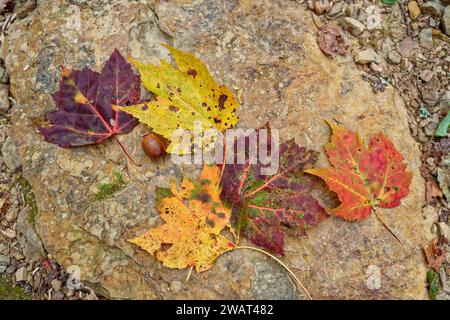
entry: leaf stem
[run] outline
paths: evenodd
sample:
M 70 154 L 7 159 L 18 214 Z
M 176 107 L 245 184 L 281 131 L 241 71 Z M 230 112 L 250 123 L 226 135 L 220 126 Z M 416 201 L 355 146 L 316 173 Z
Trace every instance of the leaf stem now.
M 302 289 L 310 300 L 313 300 L 311 296 L 305 287 L 300 280 L 294 273 L 294 272 L 287 267 L 282 261 L 273 255 L 261 249 L 255 247 L 249 246 L 238 246 L 234 249 L 247 249 L 256 251 L 264 254 L 270 257 L 276 261 L 287 271 L 288 271 L 291 276 L 295 279 L 298 284 Z
M 184 282 L 185 283 L 187 283 L 189 280 L 192 273 L 194 267 L 190 267 L 188 274 Z
M 117 137 L 118 136 L 114 136 L 115 141 L 117 142 L 127 157 L 133 164 L 139 167 L 142 165 L 140 164 L 139 164 L 133 159 L 124 146 Z
M 380 216 L 375 208 L 373 208 L 373 211 L 375 215 L 379 221 L 391 234 L 398 242 L 404 251 L 404 252 L 408 252 L 407 251 L 403 243 L 402 242 L 395 234 L 387 225 Z

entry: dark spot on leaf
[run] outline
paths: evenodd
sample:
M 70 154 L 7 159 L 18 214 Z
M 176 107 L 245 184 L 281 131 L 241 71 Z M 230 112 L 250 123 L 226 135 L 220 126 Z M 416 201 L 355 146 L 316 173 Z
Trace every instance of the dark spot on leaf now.
M 189 69 L 191 70 L 188 70 L 187 74 L 191 76 L 193 76 L 194 79 L 197 75 L 197 71 L 193 69 Z
M 169 110 L 173 112 L 178 112 L 179 110 L 179 108 L 173 105 L 169 105 Z
M 225 109 L 224 105 L 226 101 L 228 98 L 228 96 L 223 94 L 222 93 L 219 97 L 219 102 L 218 104 L 219 110 L 223 110 Z
M 198 197 L 198 201 L 199 200 L 204 203 L 206 203 L 210 201 L 210 196 L 208 194 L 204 193 L 200 193 Z

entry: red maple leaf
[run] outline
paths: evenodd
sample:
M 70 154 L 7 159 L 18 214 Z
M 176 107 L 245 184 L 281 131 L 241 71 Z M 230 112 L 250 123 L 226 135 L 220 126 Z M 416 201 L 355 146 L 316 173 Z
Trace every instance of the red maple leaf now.
M 408 194 L 412 176 L 411 172 L 406 172 L 406 166 L 403 162 L 404 158 L 395 148 L 392 143 L 384 134 L 380 133 L 372 137 L 368 149 L 360 135 L 342 127 L 331 124 L 332 132 L 331 141 L 324 146 L 332 167 L 320 169 L 310 169 L 305 172 L 321 177 L 326 182 L 330 189 L 337 193 L 341 204 L 336 208 L 329 210 L 334 215 L 349 220 L 362 220 L 368 217 L 374 207 L 392 208 L 400 205 L 400 199 Z
M 61 73 L 62 77 L 59 90 L 52 95 L 58 110 L 46 113 L 46 122 L 37 126 L 40 133 L 44 136 L 45 140 L 63 147 L 72 147 L 100 143 L 115 135 L 130 132 L 139 121 L 125 112 L 113 110 L 112 105 L 129 105 L 138 103 L 140 99 L 140 81 L 139 76 L 134 74 L 130 64 L 122 57 L 118 50 L 115 50 L 102 69 L 101 74 L 86 68 L 82 71 L 63 68 Z M 117 140 L 124 151 L 128 155 L 121 143 Z

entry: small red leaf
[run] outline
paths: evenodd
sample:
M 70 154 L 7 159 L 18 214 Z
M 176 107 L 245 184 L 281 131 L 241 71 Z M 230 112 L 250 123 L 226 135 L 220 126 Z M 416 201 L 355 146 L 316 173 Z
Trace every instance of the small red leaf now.
M 139 76 L 134 74 L 130 65 L 120 54 L 116 49 L 105 65 L 101 73 L 96 72 L 86 68 L 82 71 L 63 68 L 61 74 L 60 89 L 52 95 L 58 110 L 46 114 L 46 122 L 38 125 L 38 129 L 47 141 L 63 147 L 72 147 L 100 143 L 114 135 L 130 132 L 139 121 L 125 112 L 113 110 L 112 105 L 126 105 L 138 103 L 140 99 L 140 81 Z

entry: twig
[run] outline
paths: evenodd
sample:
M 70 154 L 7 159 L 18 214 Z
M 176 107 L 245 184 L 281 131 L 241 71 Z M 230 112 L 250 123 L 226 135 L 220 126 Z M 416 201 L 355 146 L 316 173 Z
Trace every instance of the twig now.
M 124 146 L 117 137 L 118 136 L 114 136 L 115 141 L 117 142 L 123 151 L 133 164 L 139 167 L 142 165 L 140 164 L 139 164 L 133 159 Z
M 189 280 L 193 270 L 193 268 L 192 266 L 189 270 L 188 274 L 184 282 L 187 283 Z
M 270 257 L 279 263 L 285 270 L 289 272 L 289 273 L 296 281 L 305 293 L 310 300 L 313 300 L 311 296 L 302 283 L 299 278 L 295 275 L 293 271 L 288 268 L 282 261 L 273 255 L 261 249 L 255 247 L 249 246 L 238 246 L 234 249 L 248 249 L 256 251 L 264 254 Z
M 387 225 L 382 219 L 376 210 L 374 208 L 374 213 L 377 218 L 382 225 L 389 231 L 398 242 L 401 246 L 402 248 L 405 252 L 406 253 L 407 251 L 403 243 L 402 242 L 395 234 Z
M 402 14 L 403 21 L 406 27 L 406 32 L 409 37 L 411 33 L 410 31 L 410 27 L 408 23 L 407 22 L 407 15 L 406 11 L 401 2 L 399 2 L 399 6 L 401 10 Z

